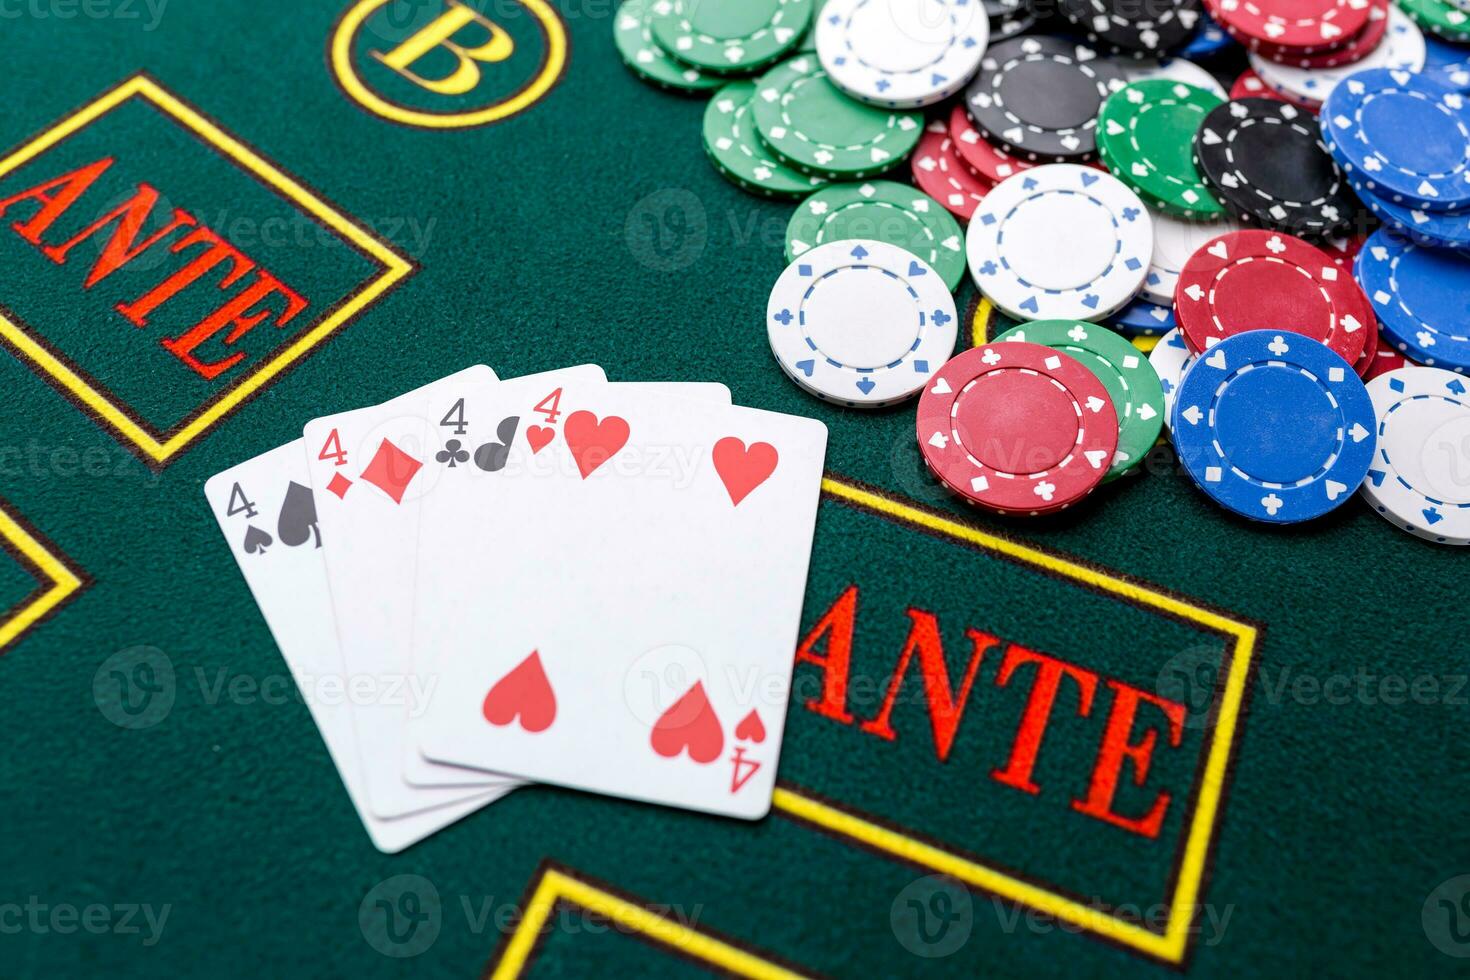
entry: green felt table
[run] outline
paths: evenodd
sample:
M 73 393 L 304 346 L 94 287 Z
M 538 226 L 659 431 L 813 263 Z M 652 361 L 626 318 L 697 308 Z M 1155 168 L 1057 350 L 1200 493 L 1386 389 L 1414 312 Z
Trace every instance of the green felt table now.
M 832 408 L 797 390 L 771 360 L 762 317 L 792 204 L 745 195 L 709 167 L 699 133 L 704 103 L 645 86 L 618 61 L 609 0 L 475 3 L 482 21 L 443 1 L 6 0 L 0 201 L 105 160 L 91 188 L 36 236 L 37 199 L 14 202 L 0 224 L 0 537 L 0 694 L 0 972 L 8 976 L 537 976 L 745 974 L 1071 976 L 1429 975 L 1455 970 L 1470 953 L 1465 554 L 1400 534 L 1358 500 L 1308 527 L 1270 528 L 1232 519 L 1197 492 L 1165 449 L 1073 511 L 1032 523 L 969 511 L 926 476 L 914 442 L 912 404 L 872 413 Z M 778 789 L 770 817 L 742 823 L 549 788 L 525 788 L 399 855 L 371 848 L 200 492 L 209 475 L 289 440 L 315 415 L 373 403 L 479 361 L 508 376 L 595 361 L 615 380 L 721 380 L 741 404 L 821 418 L 832 434 Z M 137 254 L 113 255 L 86 229 L 144 193 L 158 193 Z M 479 52 L 469 71 L 429 89 L 459 64 L 443 45 L 398 64 L 403 41 L 443 16 L 464 18 L 448 41 Z M 254 286 L 233 324 L 215 311 Z M 116 670 L 143 656 L 153 676 Z

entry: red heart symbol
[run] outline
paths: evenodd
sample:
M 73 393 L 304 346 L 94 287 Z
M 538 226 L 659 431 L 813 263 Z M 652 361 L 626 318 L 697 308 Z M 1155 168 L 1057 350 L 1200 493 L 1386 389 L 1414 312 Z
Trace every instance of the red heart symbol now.
M 749 740 L 758 744 L 763 742 L 766 735 L 766 730 L 756 710 L 752 709 L 741 721 L 736 727 L 735 734 L 736 739 Z
M 498 726 L 507 726 L 519 716 L 521 727 L 531 733 L 538 733 L 547 729 L 555 719 L 557 708 L 555 696 L 536 650 L 497 682 L 490 690 L 483 702 L 483 715 L 490 724 Z
M 534 455 L 551 442 L 555 436 L 555 430 L 548 427 L 533 425 L 526 428 L 526 437 Z
M 611 416 L 600 421 L 590 411 L 577 411 L 568 416 L 565 425 L 565 438 L 584 480 L 622 448 L 629 438 L 629 425 L 621 417 Z
M 721 724 L 703 689 L 702 682 L 697 681 L 682 697 L 663 713 L 654 726 L 650 740 L 653 750 L 662 757 L 674 758 L 687 748 L 690 759 L 699 764 L 708 764 L 719 757 L 723 748 L 724 738 Z
M 737 505 L 773 473 L 778 461 L 778 451 L 768 443 L 755 442 L 748 449 L 742 440 L 734 437 L 724 437 L 717 442 L 713 451 L 713 462 L 728 492 L 733 505 Z

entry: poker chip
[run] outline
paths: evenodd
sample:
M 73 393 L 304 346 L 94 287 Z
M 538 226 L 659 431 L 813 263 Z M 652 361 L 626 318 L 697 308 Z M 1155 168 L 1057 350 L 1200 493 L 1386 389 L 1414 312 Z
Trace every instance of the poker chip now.
M 1353 364 L 1354 370 L 1361 377 L 1367 380 L 1376 363 L 1381 344 L 1380 332 L 1376 316 L 1369 319 L 1366 327 L 1367 331 L 1363 350 Z
M 1391 371 L 1410 366 L 1418 366 L 1406 358 L 1403 353 L 1395 349 L 1384 339 L 1380 336 L 1377 346 L 1377 350 L 1373 361 L 1366 372 L 1361 373 L 1364 380 L 1369 381 Z
M 1452 248 L 1470 248 L 1470 211 L 1438 212 L 1406 207 L 1381 199 L 1361 185 L 1353 184 L 1358 199 L 1374 215 L 1386 224 L 1392 226 L 1412 242 L 1433 247 Z
M 1038 16 L 1029 3 L 1020 3 L 1013 9 L 997 14 L 992 13 L 989 17 L 989 44 L 996 44 L 1027 32 L 1037 24 Z
M 1206 9 L 1225 31 L 1251 49 L 1266 45 L 1275 50 L 1290 49 L 1305 53 L 1339 47 L 1366 26 L 1371 5 L 1363 0 L 1295 0 L 1285 3 L 1275 0 L 1205 0 Z
M 1175 393 L 1171 429 L 1175 450 L 1188 475 L 1212 501 L 1241 516 L 1269 523 L 1293 523 L 1318 517 L 1345 503 L 1364 480 L 1374 456 L 1375 408 L 1361 379 L 1335 351 L 1305 336 L 1273 330 L 1251 330 L 1223 339 L 1189 365 Z
M 975 212 L 967 232 L 967 261 L 974 284 L 1000 309 L 1018 319 L 1103 319 L 1130 302 L 1137 293 L 1148 270 L 1153 241 L 1152 221 L 1139 198 L 1113 176 L 1085 166 L 1054 163 L 1028 170 L 997 184 Z
M 993 343 L 1023 342 L 1041 345 L 1070 354 L 1101 381 L 1115 410 L 1119 425 L 1117 448 L 1105 479 L 1114 479 L 1138 465 L 1160 436 L 1163 418 L 1164 400 L 1158 377 L 1145 356 L 1126 339 L 1096 324 L 1073 320 L 1046 320 L 1019 325 L 996 337 Z
M 1357 275 L 1378 316 L 1380 329 L 1391 344 L 1419 363 L 1460 373 L 1470 372 L 1470 266 L 1470 252 L 1425 247 L 1380 229 L 1371 236 L 1357 259 Z
M 952 110 L 949 121 L 949 134 L 955 149 L 964 163 L 978 175 L 993 182 L 997 182 L 1035 165 L 1012 156 L 991 143 L 976 129 L 963 105 L 956 105 Z
M 1117 313 L 1112 321 L 1114 329 L 1124 337 L 1160 336 L 1177 327 L 1177 322 L 1171 307 L 1154 303 L 1144 299 L 1137 299 Z
M 1470 13 L 1450 3 L 1446 3 L 1441 0 L 1396 0 L 1406 13 L 1424 30 L 1450 41 L 1470 41 Z
M 877 240 L 903 248 L 924 260 L 939 275 L 951 293 L 958 285 L 965 271 L 964 238 L 959 224 L 936 200 L 910 186 L 890 181 L 839 184 L 815 192 L 797 207 L 788 225 L 786 235 L 786 258 L 788 263 L 816 247 L 832 242 L 854 239 Z
M 1443 67 L 1426 67 L 1423 71 L 1441 84 L 1456 92 L 1463 94 L 1470 94 L 1470 62 L 1456 65 Z
M 901 162 L 917 146 L 922 130 L 922 118 L 919 114 L 878 109 L 852 101 L 831 84 L 815 58 L 801 55 L 773 68 L 758 80 L 752 113 L 761 139 L 780 160 L 804 172 L 834 179 L 861 179 L 881 173 Z
M 832 83 L 854 98 L 878 106 L 909 109 L 931 105 L 954 94 L 965 86 L 978 68 L 988 42 L 990 22 L 981 5 L 967 0 L 830 0 L 816 29 L 817 54 Z
M 958 218 L 969 221 L 977 208 L 994 185 L 969 169 L 959 157 L 956 146 L 943 122 L 936 120 L 927 125 L 918 148 L 911 160 L 912 175 L 916 184 Z
M 958 334 L 956 306 L 949 290 L 933 267 L 903 248 L 876 240 L 847 240 L 818 245 L 795 259 L 780 276 L 770 294 L 767 319 L 768 337 L 775 358 L 787 375 L 806 391 L 822 399 L 853 407 L 871 408 L 895 404 L 913 396 L 952 354 Z
M 1367 234 L 1356 233 L 1336 236 L 1324 240 L 1317 245 L 1320 249 L 1342 267 L 1351 268 L 1356 256 L 1361 250 L 1367 239 Z
M 1153 80 L 1167 80 L 1185 83 L 1212 92 L 1222 99 L 1226 98 L 1226 91 L 1209 72 L 1183 57 L 1159 59 L 1124 59 L 1117 63 L 1129 84 Z
M 702 70 L 729 74 L 755 71 L 774 62 L 795 48 L 808 28 L 812 14 L 812 0 L 653 0 L 650 19 L 651 32 L 656 41 L 677 60 Z
M 1097 144 L 1101 158 L 1110 171 L 1150 204 L 1166 212 L 1186 217 L 1209 218 L 1223 214 L 1223 209 L 1202 180 L 1191 156 L 1191 141 L 1205 116 L 1223 101 L 1213 92 L 1180 82 L 1155 80 L 1130 84 L 1110 96 L 1102 106 L 1098 122 Z
M 1179 330 L 1174 329 L 1165 334 L 1148 354 L 1149 362 L 1159 380 L 1163 399 L 1163 420 L 1165 428 L 1171 428 L 1174 397 L 1188 367 L 1195 359 Z
M 730 83 L 716 93 L 706 106 L 703 122 L 703 140 L 708 156 L 718 171 L 742 189 L 769 196 L 793 197 L 807 194 L 826 182 L 823 178 L 802 173 L 774 160 L 754 132 L 752 102 L 756 89 L 755 83 L 743 80 Z
M 663 88 L 690 93 L 709 91 L 723 84 L 723 79 L 704 74 L 699 69 L 677 62 L 655 41 L 650 26 L 651 0 L 626 0 L 619 7 L 615 16 L 615 44 L 625 64 L 638 76 Z
M 1343 174 L 1320 140 L 1318 121 L 1294 106 L 1266 99 L 1254 98 L 1224 103 L 1209 113 L 1193 139 L 1194 157 L 1199 171 L 1228 211 L 1243 221 L 1298 234 L 1330 236 L 1348 225 L 1357 213 L 1356 201 Z
M 1368 383 L 1367 390 L 1377 417 L 1376 450 L 1360 495 L 1379 513 L 1396 526 L 1428 541 L 1452 545 L 1470 545 L 1470 456 L 1470 395 L 1465 378 L 1450 372 L 1426 367 L 1410 367 L 1380 375 Z
M 1172 308 L 1179 275 L 1187 261 L 1205 244 L 1218 237 L 1242 229 L 1237 222 L 1228 217 L 1209 221 L 1194 221 L 1170 216 L 1152 209 L 1153 245 L 1150 266 L 1142 288 L 1142 295 L 1153 303 Z
M 1111 91 L 1126 84 L 1121 71 L 1108 59 L 1101 59 L 1093 48 L 1054 37 L 1023 36 L 990 47 L 977 75 L 964 96 L 972 119 L 982 134 L 1008 153 L 1026 160 L 1062 162 L 1086 158 L 1096 150 L 1095 129 L 1098 112 Z
M 1033 343 L 1005 342 L 975 346 L 952 359 L 937 372 L 919 399 L 915 430 L 922 455 L 938 479 L 967 502 L 1001 513 L 1049 513 L 1071 506 L 1087 496 L 1107 474 L 1118 445 L 1119 421 L 1102 383 L 1084 365 L 1065 353 Z
M 1184 337 L 1194 351 L 1203 352 L 1236 334 L 1256 330 L 1264 323 L 1276 331 L 1299 334 L 1326 345 L 1348 364 L 1355 362 L 1363 348 L 1373 310 L 1357 283 L 1326 254 L 1297 238 L 1274 232 L 1247 229 L 1217 238 L 1195 253 L 1182 269 L 1177 290 L 1175 311 Z
M 1235 80 L 1229 92 L 1229 98 L 1233 100 L 1252 98 L 1266 98 L 1283 102 L 1291 102 L 1285 96 L 1266 85 L 1254 71 L 1248 69 Z M 1310 107 L 1309 111 L 1316 113 L 1316 107 Z
M 1200 11 L 1198 25 L 1194 34 L 1178 52 L 1179 56 L 1192 60 L 1211 57 L 1228 49 L 1234 43 L 1229 35 L 1204 11 Z
M 1058 7 L 1063 16 L 1095 43 L 1109 46 L 1121 52 L 1139 57 L 1155 55 L 1177 48 L 1192 36 L 1200 19 L 1198 0 L 1060 0 Z
M 1451 75 L 1461 72 L 1470 72 L 1470 50 L 1455 44 L 1444 41 L 1433 34 L 1425 35 L 1426 51 L 1426 59 L 1424 71 L 1440 73 L 1442 75 Z
M 1463 96 L 1421 74 L 1398 70 L 1374 69 L 1354 74 L 1331 91 L 1321 114 L 1324 140 L 1351 180 L 1360 181 L 1372 193 L 1393 203 L 1431 210 L 1453 210 L 1470 207 L 1470 115 Z
M 1281 93 L 1300 100 L 1322 104 L 1341 81 L 1359 72 L 1375 68 L 1397 69 L 1417 72 L 1423 67 L 1425 56 L 1424 38 L 1418 27 L 1401 11 L 1394 6 L 1383 19 L 1387 26 L 1387 34 L 1361 60 L 1336 67 L 1299 67 L 1271 62 L 1256 54 L 1250 55 L 1252 67 L 1265 83 Z
M 1277 49 L 1263 45 L 1250 53 L 1252 62 L 1259 58 L 1266 59 L 1274 63 L 1305 69 L 1318 69 L 1344 66 L 1360 61 L 1370 54 L 1381 42 L 1388 26 L 1387 14 L 1392 0 L 1370 0 L 1368 19 L 1363 29 L 1341 46 L 1312 53 L 1304 53 L 1290 49 Z

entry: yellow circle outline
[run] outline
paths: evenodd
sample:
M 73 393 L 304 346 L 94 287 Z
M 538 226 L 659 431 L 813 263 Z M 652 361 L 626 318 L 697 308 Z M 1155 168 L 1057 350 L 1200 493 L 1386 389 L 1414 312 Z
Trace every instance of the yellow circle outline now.
M 390 102 L 370 90 L 355 72 L 351 60 L 351 45 L 367 18 L 393 0 L 359 0 L 343 16 L 336 27 L 331 44 L 330 58 L 333 72 L 339 83 L 351 98 L 375 114 L 395 122 L 423 128 L 442 129 L 466 128 L 484 125 L 509 117 L 527 108 L 544 97 L 557 82 L 566 66 L 568 43 L 565 27 L 559 16 L 546 0 L 517 0 L 539 20 L 548 44 L 547 56 L 538 72 L 525 87 L 508 99 L 474 112 L 440 114 L 409 109 Z

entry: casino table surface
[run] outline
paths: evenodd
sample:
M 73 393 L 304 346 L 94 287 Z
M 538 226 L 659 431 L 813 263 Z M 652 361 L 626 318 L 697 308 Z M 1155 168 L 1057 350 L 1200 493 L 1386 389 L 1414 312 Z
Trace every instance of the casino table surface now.
M 869 413 L 821 404 L 787 381 L 770 355 L 762 317 L 792 205 L 742 194 L 708 165 L 699 134 L 704 102 L 645 86 L 619 62 L 608 0 L 498 0 L 467 7 L 442 0 L 17 0 L 0 4 L 6 46 L 0 200 L 108 160 L 87 195 L 35 243 L 36 198 L 13 205 L 0 226 L 0 531 L 9 557 L 1 563 L 0 974 L 33 977 L 520 975 L 1140 976 L 1429 975 L 1459 969 L 1470 952 L 1465 554 L 1401 534 L 1358 500 L 1309 525 L 1278 529 L 1235 520 L 1198 493 L 1166 448 L 1080 506 L 1043 521 L 1004 520 L 965 508 L 926 474 L 914 441 L 914 403 Z M 720 380 L 741 404 L 822 419 L 831 436 L 777 791 L 770 816 L 753 824 L 538 786 L 521 790 L 396 856 L 372 849 L 200 490 L 211 474 L 295 438 L 312 416 L 377 402 L 477 362 L 507 377 L 588 361 L 615 380 Z M 144 231 L 163 233 L 178 208 L 198 223 L 135 255 L 109 254 L 87 225 L 125 216 L 145 185 L 158 195 Z M 958 294 L 967 345 L 989 316 L 967 283 Z M 469 60 L 431 38 L 417 61 L 403 44 L 438 23 Z M 239 275 L 189 264 L 228 253 Z

